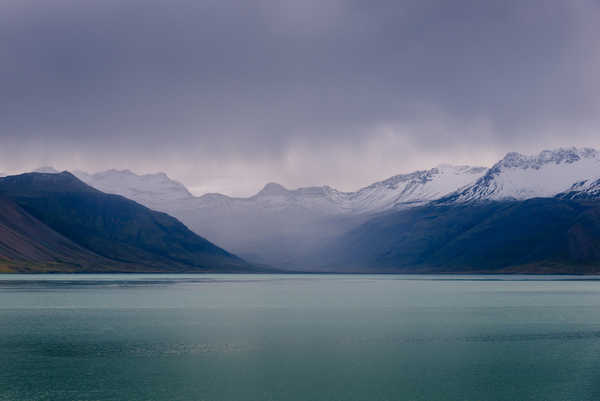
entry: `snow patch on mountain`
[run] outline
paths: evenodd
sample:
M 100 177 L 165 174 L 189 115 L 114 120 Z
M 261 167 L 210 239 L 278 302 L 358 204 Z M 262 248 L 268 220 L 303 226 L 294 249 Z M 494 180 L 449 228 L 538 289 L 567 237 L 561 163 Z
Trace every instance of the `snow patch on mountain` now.
M 82 181 L 95 188 L 107 193 L 117 194 L 134 200 L 149 207 L 160 210 L 164 209 L 164 205 L 168 203 L 185 199 L 191 199 L 193 196 L 184 185 L 171 179 L 164 173 L 138 175 L 128 170 L 116 170 L 112 169 L 106 171 L 93 174 L 89 174 L 82 171 L 76 171 L 72 173 Z
M 565 199 L 600 199 L 600 176 L 593 177 L 594 178 L 577 182 L 574 184 L 567 190 L 561 193 L 556 196 Z

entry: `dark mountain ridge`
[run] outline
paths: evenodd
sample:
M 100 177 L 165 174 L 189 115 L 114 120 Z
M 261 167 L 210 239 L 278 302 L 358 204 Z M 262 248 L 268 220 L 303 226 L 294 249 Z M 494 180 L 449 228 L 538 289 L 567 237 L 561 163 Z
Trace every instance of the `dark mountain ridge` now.
M 183 224 L 167 214 L 151 210 L 119 195 L 106 194 L 85 184 L 68 172 L 58 174 L 32 173 L 0 178 L 0 195 L 2 199 L 3 223 L 0 247 L 4 265 L 11 265 L 13 270 L 23 270 L 22 266 L 56 266 L 56 270 L 85 271 L 242 271 L 253 270 L 250 265 L 192 232 Z
M 600 202 L 596 200 L 577 200 L 553 198 L 535 198 L 523 201 L 485 201 L 456 204 L 434 204 L 378 216 L 341 237 L 329 252 L 325 263 L 338 267 L 344 266 L 354 271 L 406 272 L 467 272 L 578 273 L 600 273 Z
M 51 229 L 40 221 L 26 212 L 14 202 L 0 196 L 0 271 L 70 271 L 83 268 L 87 266 L 104 266 L 108 268 L 115 263 L 83 248 Z

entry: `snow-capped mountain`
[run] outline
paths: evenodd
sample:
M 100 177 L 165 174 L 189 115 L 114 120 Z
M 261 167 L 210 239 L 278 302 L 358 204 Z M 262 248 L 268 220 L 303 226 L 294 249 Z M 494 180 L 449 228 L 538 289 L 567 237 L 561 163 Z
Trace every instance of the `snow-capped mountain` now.
M 509 153 L 473 184 L 457 191 L 441 201 L 465 202 L 483 200 L 521 200 L 539 197 L 553 197 L 568 190 L 575 184 L 589 181 L 600 174 L 600 152 L 589 148 L 562 148 L 554 150 L 546 150 L 534 156 L 528 156 L 513 152 Z
M 166 174 L 162 173 L 138 175 L 128 170 L 113 170 L 90 174 L 80 171 L 74 171 L 73 174 L 78 178 L 89 185 L 104 192 L 116 194 L 132 199 L 148 207 L 159 210 L 167 209 L 170 202 L 193 198 L 193 196 L 184 185 L 169 178 Z
M 338 195 L 338 200 L 344 205 L 346 209 L 356 213 L 368 213 L 384 211 L 391 209 L 421 205 L 444 196 L 475 181 L 488 170 L 484 167 L 456 166 L 445 164 L 429 170 L 415 172 L 403 175 L 397 175 L 386 180 L 373 184 L 354 193 L 342 193 Z
M 587 180 L 580 181 L 574 184 L 567 190 L 562 193 L 557 195 L 559 198 L 566 199 L 600 199 L 600 175 L 595 177 Z
M 289 190 L 276 183 L 270 183 L 254 196 L 247 198 L 232 198 L 217 194 L 208 194 L 198 198 L 198 207 L 246 207 L 252 204 L 265 208 L 281 210 L 293 208 L 300 208 L 313 211 L 319 214 L 330 215 L 355 214 L 367 214 L 386 211 L 391 209 L 421 205 L 430 201 L 435 200 L 473 182 L 486 172 L 488 168 L 480 167 L 441 165 L 429 170 L 417 171 L 409 174 L 397 175 L 382 181 L 374 183 L 355 192 L 342 192 L 328 186 L 310 187 Z

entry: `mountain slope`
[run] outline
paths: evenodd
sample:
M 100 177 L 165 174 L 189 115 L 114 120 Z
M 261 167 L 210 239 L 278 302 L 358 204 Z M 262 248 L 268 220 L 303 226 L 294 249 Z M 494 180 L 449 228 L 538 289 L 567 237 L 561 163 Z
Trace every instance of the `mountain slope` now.
M 591 199 L 600 200 L 600 178 L 596 177 L 589 179 L 578 182 L 574 184 L 567 190 L 561 193 L 556 196 L 563 199 Z
M 349 205 L 349 209 L 357 213 L 374 213 L 407 207 L 414 207 L 442 197 L 475 181 L 488 170 L 484 167 L 458 166 L 444 164 L 428 170 L 414 172 L 409 174 L 397 175 L 383 181 L 375 183 L 354 193 L 345 193 L 339 200 Z
M 100 256 L 76 244 L 67 238 L 59 234 L 25 211 L 11 200 L 0 196 L 0 271 L 72 271 L 84 268 L 97 268 L 114 266 L 114 262 Z
M 168 271 L 197 270 L 202 271 L 237 271 L 251 268 L 245 262 L 193 233 L 177 220 L 163 213 L 153 211 L 130 200 L 117 195 L 105 194 L 83 183 L 68 172 L 57 174 L 32 173 L 7 177 L 0 179 L 0 195 L 15 203 L 28 214 L 80 247 L 103 258 L 109 259 L 116 264 L 139 266 L 137 270 Z
M 74 175 L 82 181 L 95 188 L 103 192 L 121 195 L 153 209 L 161 210 L 164 204 L 175 201 L 192 198 L 193 196 L 187 189 L 187 188 L 178 182 L 170 179 L 166 174 L 162 173 L 139 175 L 135 174 L 129 170 L 113 170 L 90 174 L 80 171 L 73 172 Z
M 326 262 L 338 267 L 349 266 L 356 270 L 372 271 L 435 272 L 504 272 L 511 271 L 528 272 L 595 273 L 600 272 L 600 203 L 548 198 L 537 198 L 524 201 L 494 201 L 465 204 L 435 206 L 431 205 L 393 213 L 373 219 L 342 237 Z
M 597 176 L 600 169 L 600 152 L 589 148 L 571 148 L 565 149 L 561 148 L 554 150 L 546 150 L 534 156 L 527 156 L 513 152 L 509 153 L 497 163 L 482 177 L 473 184 L 456 192 L 445 198 L 441 201 L 466 202 L 484 200 L 505 200 L 510 199 L 521 200 L 539 197 L 552 197 L 567 190 L 574 184 Z

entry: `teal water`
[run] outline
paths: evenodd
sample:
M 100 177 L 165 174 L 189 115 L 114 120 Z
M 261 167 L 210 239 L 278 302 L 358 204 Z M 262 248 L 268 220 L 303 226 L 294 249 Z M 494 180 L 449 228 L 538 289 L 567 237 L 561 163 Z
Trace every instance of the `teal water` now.
M 44 276 L 0 275 L 0 400 L 205 400 L 209 401 L 358 400 L 506 400 L 583 401 L 600 399 L 600 280 L 569 277 L 484 276 L 204 275 L 60 275 Z

